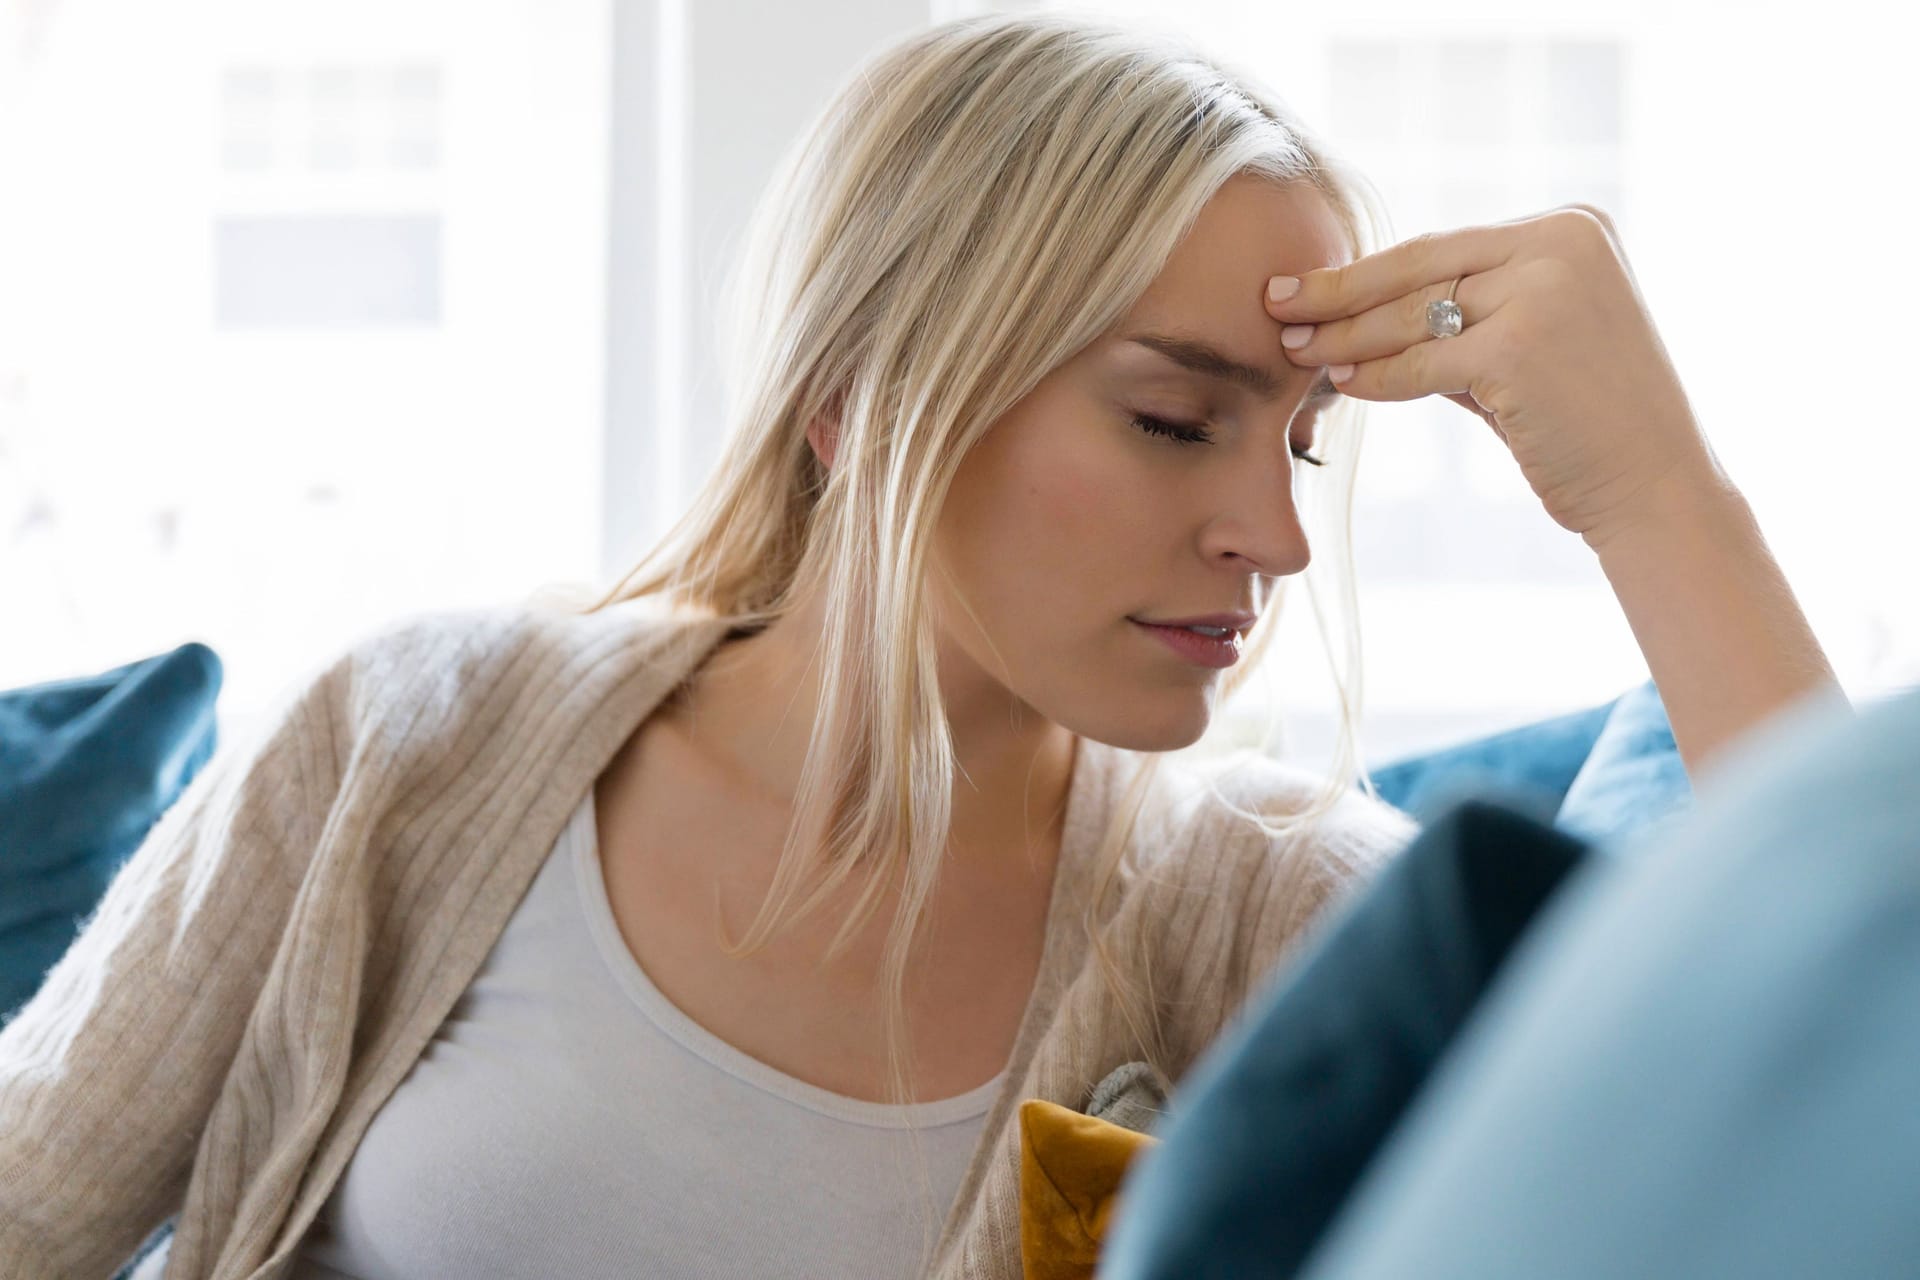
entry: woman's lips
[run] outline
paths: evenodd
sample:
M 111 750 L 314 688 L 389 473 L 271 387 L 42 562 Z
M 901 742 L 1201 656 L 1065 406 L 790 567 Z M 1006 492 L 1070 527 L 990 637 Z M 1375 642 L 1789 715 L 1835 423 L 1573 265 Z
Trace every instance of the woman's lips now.
M 1214 638 L 1185 628 L 1147 623 L 1129 618 L 1134 624 L 1160 641 L 1180 657 L 1200 666 L 1217 669 L 1229 668 L 1239 660 L 1241 635 L 1238 631 L 1230 631 L 1224 636 Z

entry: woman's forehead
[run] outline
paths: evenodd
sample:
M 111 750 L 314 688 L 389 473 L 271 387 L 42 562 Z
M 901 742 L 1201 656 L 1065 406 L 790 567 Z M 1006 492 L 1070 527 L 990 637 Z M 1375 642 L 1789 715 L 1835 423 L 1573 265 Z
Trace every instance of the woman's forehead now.
M 1215 193 L 1135 307 L 1136 314 L 1128 318 L 1139 326 L 1177 327 L 1230 300 L 1251 306 L 1265 318 L 1263 297 L 1266 281 L 1274 275 L 1295 275 L 1352 261 L 1348 232 L 1329 201 L 1318 190 L 1301 183 L 1279 188 L 1268 182 L 1241 177 L 1231 180 Z
M 1230 358 L 1211 361 L 1228 381 L 1245 382 L 1250 393 L 1271 397 L 1274 388 L 1254 386 L 1235 365 L 1278 370 L 1281 381 L 1289 381 L 1293 366 L 1278 356 L 1277 337 L 1281 325 L 1267 312 L 1264 297 L 1268 278 L 1344 264 L 1353 260 L 1345 228 L 1323 195 L 1307 187 L 1277 188 L 1266 182 L 1235 179 L 1218 191 L 1150 286 L 1099 346 L 1131 364 L 1162 365 L 1151 352 L 1168 355 L 1191 368 L 1199 368 L 1212 349 Z M 1168 342 L 1141 344 L 1140 335 L 1166 336 Z M 1188 360 L 1168 345 L 1184 343 Z

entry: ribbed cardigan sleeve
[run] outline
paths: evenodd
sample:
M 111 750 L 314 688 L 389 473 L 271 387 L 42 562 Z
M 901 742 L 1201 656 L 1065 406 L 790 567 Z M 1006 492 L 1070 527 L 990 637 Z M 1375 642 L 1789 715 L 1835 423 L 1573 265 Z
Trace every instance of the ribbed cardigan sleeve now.
M 1316 932 L 1328 926 L 1349 898 L 1356 896 L 1419 834 L 1419 825 L 1406 813 L 1372 796 L 1352 790 L 1307 835 L 1280 838 L 1262 866 L 1261 884 L 1246 899 L 1251 916 L 1240 974 L 1239 999 L 1243 1001 L 1291 960 Z
M 1176 917 L 1193 911 L 1196 900 L 1206 917 L 1173 921 L 1172 937 L 1207 938 L 1213 945 L 1185 947 L 1180 956 L 1179 992 L 1191 1016 L 1180 1024 L 1185 1035 L 1172 1046 L 1179 1070 L 1247 1012 L 1253 993 L 1296 959 L 1298 950 L 1419 834 L 1418 823 L 1402 811 L 1357 789 L 1344 793 L 1325 813 L 1284 833 L 1270 836 L 1232 810 L 1236 809 L 1271 820 L 1298 819 L 1327 780 L 1297 767 L 1246 755 L 1219 776 L 1188 841 L 1209 853 L 1195 861 L 1186 905 L 1169 909 Z
M 149 1233 L 179 1209 L 203 1133 L 282 937 L 301 879 L 339 784 L 347 747 L 352 653 L 291 686 L 260 730 L 217 751 L 117 873 L 89 921 L 35 995 L 0 1033 L 0 1276 L 105 1280 Z

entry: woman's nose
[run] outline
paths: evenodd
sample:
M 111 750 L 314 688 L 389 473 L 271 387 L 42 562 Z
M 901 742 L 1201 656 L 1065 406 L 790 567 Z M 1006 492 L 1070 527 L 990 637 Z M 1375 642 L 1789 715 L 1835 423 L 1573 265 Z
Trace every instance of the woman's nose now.
M 1256 572 L 1275 577 L 1301 573 L 1310 563 L 1311 551 L 1294 492 L 1294 471 L 1289 459 L 1280 459 L 1277 464 L 1239 467 L 1226 479 L 1216 497 L 1214 514 L 1205 534 L 1207 555 L 1233 554 L 1245 559 Z

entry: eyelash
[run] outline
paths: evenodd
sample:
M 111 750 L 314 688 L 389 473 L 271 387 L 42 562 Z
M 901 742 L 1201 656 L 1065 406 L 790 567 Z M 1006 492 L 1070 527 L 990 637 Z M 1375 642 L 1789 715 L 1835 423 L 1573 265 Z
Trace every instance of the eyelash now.
M 1147 415 L 1138 415 L 1133 418 L 1133 425 L 1151 435 L 1161 436 L 1183 443 L 1211 443 L 1211 435 L 1203 430 L 1169 422 L 1165 420 Z M 1304 451 L 1294 449 L 1293 456 L 1302 461 L 1318 467 L 1327 465 L 1324 460 Z

